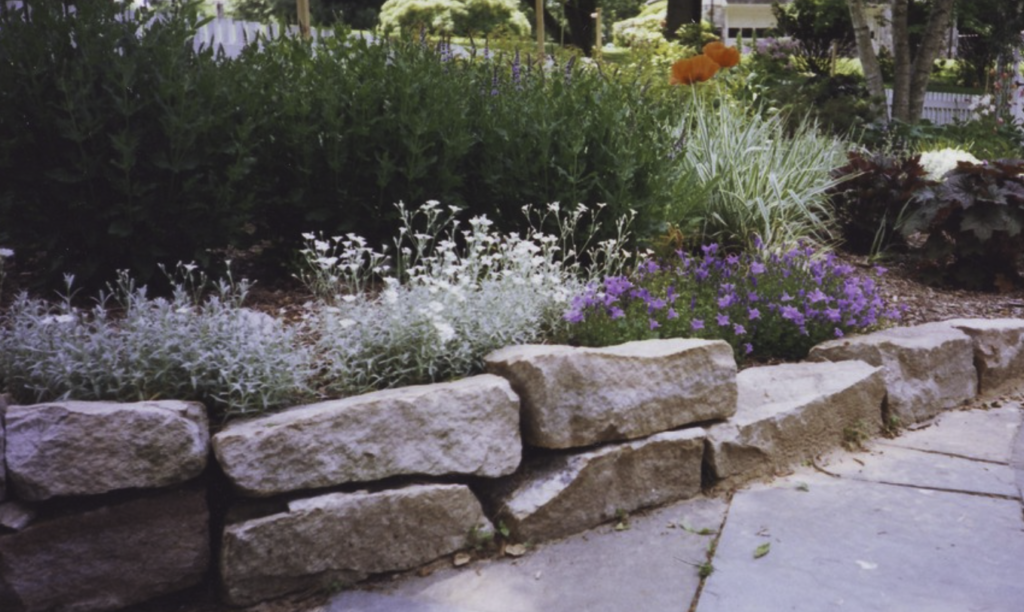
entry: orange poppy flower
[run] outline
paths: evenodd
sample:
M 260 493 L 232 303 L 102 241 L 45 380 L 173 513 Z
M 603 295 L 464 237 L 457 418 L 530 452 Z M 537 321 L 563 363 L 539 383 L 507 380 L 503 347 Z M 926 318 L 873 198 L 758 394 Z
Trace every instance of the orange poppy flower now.
M 706 55 L 701 55 L 695 57 L 679 60 L 672 65 L 670 80 L 670 84 L 674 85 L 679 84 L 687 85 L 706 81 L 713 77 L 719 68 L 719 65 Z
M 740 60 L 740 53 L 736 47 L 726 47 L 721 41 L 714 41 L 704 46 L 703 53 L 714 61 L 722 68 L 728 68 L 736 66 Z

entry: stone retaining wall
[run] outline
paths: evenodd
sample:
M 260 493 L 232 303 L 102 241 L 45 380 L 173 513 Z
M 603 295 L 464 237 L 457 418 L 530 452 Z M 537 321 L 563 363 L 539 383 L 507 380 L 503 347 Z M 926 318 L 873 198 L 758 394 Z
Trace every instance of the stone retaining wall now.
M 757 367 L 738 372 L 730 347 L 721 341 L 679 340 L 646 341 L 599 349 L 546 346 L 509 347 L 486 357 L 487 373 L 454 382 L 392 390 L 310 405 L 230 424 L 211 438 L 203 406 L 170 400 L 127 404 L 67 401 L 0 409 L 0 611 L 31 612 L 60 609 L 112 610 L 213 581 L 226 604 L 247 605 L 306 589 L 350 584 L 376 574 L 410 569 L 491 540 L 499 530 L 521 544 L 556 539 L 640 509 L 696 496 L 712 485 L 732 486 L 775 473 L 856 436 L 872 435 L 896 419 L 905 424 L 923 420 L 1018 378 L 1024 365 L 1024 320 L 955 320 L 828 342 L 812 349 L 809 363 Z

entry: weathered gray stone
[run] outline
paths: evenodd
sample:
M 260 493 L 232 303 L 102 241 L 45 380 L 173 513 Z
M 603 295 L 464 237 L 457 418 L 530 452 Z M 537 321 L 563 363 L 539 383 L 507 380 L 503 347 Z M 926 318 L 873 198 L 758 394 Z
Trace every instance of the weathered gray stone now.
M 209 433 L 205 408 L 199 403 L 172 401 L 127 403 L 83 402 L 69 401 L 23 406 L 9 406 L 6 416 L 7 468 L 14 494 L 22 500 L 41 500 L 60 495 L 92 495 L 119 489 L 161 487 L 184 482 L 198 475 L 205 468 L 208 452 Z
M 228 477 L 244 495 L 267 496 L 289 491 L 376 480 L 398 475 L 422 474 L 429 475 L 466 474 L 491 478 L 512 473 L 521 462 L 522 446 L 519 430 L 519 400 L 505 380 L 489 374 L 448 383 L 400 388 L 295 408 L 278 414 L 229 425 L 213 438 L 213 451 Z
M 819 344 L 811 349 L 809 359 L 816 361 L 860 360 L 885 369 L 889 412 L 905 425 L 922 421 L 974 398 L 977 394 L 977 375 L 974 366 L 974 348 L 969 336 L 945 323 L 929 323 L 911 327 L 898 327 L 860 336 L 852 336 Z
M 603 442 L 638 438 L 689 424 L 728 417 L 736 411 L 736 366 L 732 350 L 726 342 L 684 339 L 633 342 L 608 348 L 575 348 L 566 346 L 524 345 L 501 349 L 485 357 L 486 369 L 509 379 L 523 402 L 523 442 L 540 447 L 557 449 L 587 446 Z
M 709 453 L 708 464 L 716 478 L 736 482 L 771 475 L 784 468 L 825 450 L 838 446 L 851 436 L 866 438 L 879 432 L 882 422 L 882 405 L 886 394 L 884 376 L 881 369 L 859 361 L 832 363 L 803 363 L 750 368 L 738 374 L 738 412 L 728 421 L 708 428 Z
M 232 605 L 246 605 L 299 590 L 351 583 L 371 574 L 409 569 L 466 547 L 473 533 L 492 533 L 493 527 L 484 515 L 479 502 L 466 486 L 458 485 L 414 485 L 405 488 L 374 493 L 337 493 L 291 502 L 287 512 L 226 526 L 224 534 L 220 565 L 225 600 Z
M 621 513 L 692 497 L 701 491 L 701 468 L 704 449 L 704 431 L 698 428 L 656 434 L 646 439 L 618 444 L 610 444 L 591 451 L 548 458 L 516 475 L 507 483 L 500 483 L 493 494 L 497 511 L 496 515 L 520 541 L 538 542 L 562 537 L 592 527 L 616 517 Z
M 972 339 L 979 384 L 979 393 L 995 393 L 1009 384 L 1024 378 L 1024 320 L 1018 319 L 956 319 L 943 322 L 967 334 Z
M 208 514 L 204 490 L 169 492 L 35 524 L 17 533 L 0 536 L 0 610 L 10 612 L 115 610 L 198 584 L 206 577 L 210 562 Z
M 20 531 L 29 525 L 36 516 L 36 510 L 31 506 L 25 503 L 14 501 L 0 503 L 0 527 L 16 531 Z

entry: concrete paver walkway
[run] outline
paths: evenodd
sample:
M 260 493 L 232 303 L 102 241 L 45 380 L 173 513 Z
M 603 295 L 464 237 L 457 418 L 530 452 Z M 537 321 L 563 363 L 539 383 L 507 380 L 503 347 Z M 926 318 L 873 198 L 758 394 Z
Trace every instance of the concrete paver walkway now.
M 461 568 L 445 567 L 426 577 L 412 575 L 335 596 L 326 609 L 332 612 L 598 612 L 771 612 L 787 610 L 878 612 L 1021 612 L 1024 608 L 1024 468 L 1024 408 L 1014 401 L 995 409 L 948 412 L 927 427 L 892 440 L 871 441 L 866 452 L 835 452 L 774 481 L 746 486 L 731 497 L 693 499 L 632 518 L 626 531 L 608 525 L 553 543 L 543 544 L 523 557 L 478 561 Z M 710 546 L 712 574 L 702 581 L 698 569 L 707 561 Z

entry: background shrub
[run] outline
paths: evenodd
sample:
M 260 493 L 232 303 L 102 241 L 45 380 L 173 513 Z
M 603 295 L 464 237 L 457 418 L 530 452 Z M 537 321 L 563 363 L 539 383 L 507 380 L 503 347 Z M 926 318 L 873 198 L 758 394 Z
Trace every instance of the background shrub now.
M 529 22 L 514 0 L 387 0 L 381 8 L 379 23 L 384 31 L 409 36 L 418 33 L 422 27 L 429 33 L 452 35 L 478 35 L 501 34 L 517 36 L 529 36 L 531 30 Z
M 174 6 L 165 18 L 154 20 L 149 12 L 122 13 L 120 3 L 83 3 L 74 14 L 65 14 L 62 3 L 34 3 L 30 20 L 20 11 L 0 11 L 0 193 L 0 240 L 12 245 L 27 261 L 33 257 L 55 281 L 65 272 L 74 272 L 82 283 L 96 285 L 98 279 L 110 280 L 115 269 L 132 268 L 143 282 L 153 277 L 158 261 L 209 260 L 208 250 L 231 242 L 245 243 L 256 196 L 245 186 L 254 168 L 253 152 L 258 136 L 256 118 L 237 111 L 238 95 L 230 65 L 207 50 L 194 52 L 191 34 L 199 24 L 194 5 Z
M 684 109 L 640 77 L 610 74 L 570 62 L 543 73 L 524 56 L 473 50 L 457 58 L 447 47 L 402 40 L 372 44 L 341 31 L 314 44 L 286 37 L 250 46 L 235 60 L 192 49 L 191 33 L 200 22 L 189 5 L 143 29 L 144 12 L 122 20 L 109 3 L 94 3 L 70 17 L 46 2 L 30 21 L 13 12 L 4 15 L 0 66 L 0 242 L 19 252 L 19 261 L 45 263 L 50 285 L 59 285 L 64 272 L 75 273 L 78 285 L 100 287 L 119 269 L 130 269 L 142 283 L 158 278 L 157 263 L 216 261 L 210 252 L 261 244 L 269 262 L 287 263 L 304 232 L 359 233 L 375 244 L 386 242 L 397 219 L 392 203 L 437 199 L 489 217 L 501 230 L 521 230 L 521 206 L 537 202 L 606 203 L 616 217 L 637 209 L 637 230 L 655 226 L 678 171 L 667 161 L 673 141 L 665 125 L 677 123 Z

